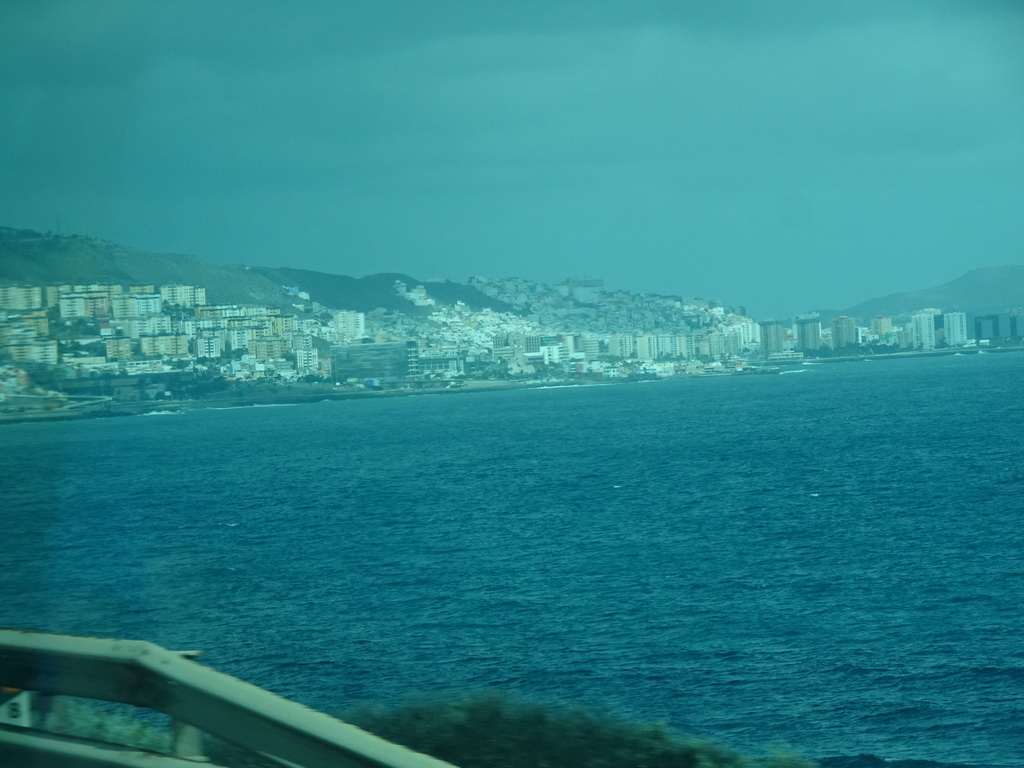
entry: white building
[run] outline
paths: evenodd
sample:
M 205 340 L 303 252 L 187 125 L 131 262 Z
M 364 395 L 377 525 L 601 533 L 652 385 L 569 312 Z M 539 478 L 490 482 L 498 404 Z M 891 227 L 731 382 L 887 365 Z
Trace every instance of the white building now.
M 690 359 L 694 357 L 695 352 L 693 336 L 689 335 L 680 335 L 675 337 L 675 344 L 676 356 L 683 359 Z
M 645 334 L 636 337 L 635 342 L 635 357 L 640 360 L 652 361 L 658 358 L 658 341 L 656 336 L 649 334 Z
M 358 341 L 366 336 L 365 325 L 365 313 L 349 310 L 341 310 L 334 313 L 330 324 L 336 331 L 336 339 L 338 343 L 345 343 L 351 341 Z
M 750 348 L 759 342 L 760 338 L 759 332 L 759 328 L 756 322 L 746 321 L 725 326 L 724 331 L 726 334 L 733 335 L 737 337 L 740 349 Z
M 923 350 L 934 350 L 936 343 L 934 313 L 919 313 L 912 316 L 910 328 L 911 329 L 913 348 Z
M 0 309 L 23 310 L 29 310 L 43 307 L 42 291 L 39 286 L 0 286 Z
M 173 332 L 173 324 L 169 316 L 163 315 L 154 315 L 149 317 L 135 318 L 127 318 L 112 321 L 111 325 L 121 330 L 126 337 L 136 339 L 144 335 L 165 335 Z
M 170 305 L 176 305 L 186 307 L 192 307 L 206 305 L 207 301 L 205 288 L 191 285 L 165 285 L 160 287 L 160 296 L 162 301 Z
M 222 356 L 223 352 L 223 342 L 220 334 L 204 335 L 195 338 L 195 356 L 198 358 L 218 358 Z
M 951 346 L 962 346 L 966 344 L 968 340 L 967 329 L 967 315 L 963 312 L 946 313 L 943 317 L 943 321 L 946 343 Z

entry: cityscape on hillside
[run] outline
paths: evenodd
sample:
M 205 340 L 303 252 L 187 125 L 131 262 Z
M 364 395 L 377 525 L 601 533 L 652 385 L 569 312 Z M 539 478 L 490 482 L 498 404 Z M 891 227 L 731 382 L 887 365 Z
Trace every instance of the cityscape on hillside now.
M 79 408 L 96 404 L 187 400 L 253 383 L 291 383 L 326 386 L 336 390 L 387 390 L 434 387 L 455 388 L 476 381 L 623 380 L 732 373 L 775 372 L 779 366 L 824 358 L 1017 346 L 1024 335 L 1024 310 L 1013 308 L 1005 313 L 969 316 L 966 312 L 924 307 L 909 316 L 860 318 L 840 316 L 824 322 L 817 314 L 800 315 L 791 322 L 749 318 L 742 307 L 721 306 L 718 302 L 605 290 L 602 279 L 568 279 L 554 286 L 519 278 L 477 278 L 468 281 L 477 291 L 507 304 L 511 310 L 475 309 L 460 301 L 446 306 L 432 297 L 429 286 L 395 282 L 393 290 L 410 311 L 380 309 L 368 312 L 325 307 L 304 286 L 280 286 L 286 307 L 209 303 L 204 285 L 98 284 L 5 285 L 0 289 L 0 409 Z

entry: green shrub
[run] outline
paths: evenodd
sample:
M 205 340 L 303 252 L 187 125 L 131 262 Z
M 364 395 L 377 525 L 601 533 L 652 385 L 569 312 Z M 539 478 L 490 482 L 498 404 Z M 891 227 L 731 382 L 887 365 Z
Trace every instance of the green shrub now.
M 815 764 L 774 745 L 765 758 L 750 758 L 715 743 L 683 735 L 662 722 L 634 723 L 601 710 L 577 706 L 566 707 L 532 702 L 504 692 L 486 690 L 460 695 L 411 697 L 401 706 L 364 705 L 342 712 L 337 717 L 385 739 L 448 762 L 460 768 L 820 768 Z M 140 717 L 134 708 L 60 697 L 49 718 L 49 729 L 59 733 L 163 753 L 171 751 L 170 729 Z M 207 736 L 206 753 L 213 763 L 238 768 L 270 768 L 277 764 L 241 748 Z
M 528 702 L 510 694 L 493 691 L 482 691 L 454 697 L 420 697 L 393 709 L 371 704 L 340 713 L 339 718 L 381 737 L 464 768 L 815 768 L 815 764 L 780 750 L 773 751 L 767 758 L 749 759 L 723 746 L 679 734 L 662 722 L 632 723 L 599 710 L 580 707 L 556 707 Z

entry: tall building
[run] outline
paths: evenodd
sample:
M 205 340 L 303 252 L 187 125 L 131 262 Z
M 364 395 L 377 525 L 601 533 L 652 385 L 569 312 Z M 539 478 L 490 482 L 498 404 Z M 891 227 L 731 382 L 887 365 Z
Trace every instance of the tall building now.
M 379 343 L 336 345 L 331 347 L 332 373 L 339 382 L 348 379 L 380 379 L 388 383 L 392 383 L 404 380 L 419 373 L 418 362 L 418 348 L 416 342 L 385 342 Z
M 186 307 L 204 306 L 207 302 L 206 288 L 192 285 L 162 285 L 160 289 L 160 296 L 163 302 L 169 305 L 176 305 Z
M 832 343 L 835 350 L 845 350 L 851 347 L 855 347 L 859 344 L 858 331 L 855 319 L 847 316 L 840 316 L 832 320 Z
M 1009 314 L 1010 338 L 1019 339 L 1024 335 L 1024 322 L 1022 322 L 1022 316 L 1024 316 L 1024 309 L 1020 308 L 1015 308 L 1010 310 Z
M 797 349 L 802 352 L 818 352 L 822 346 L 821 339 L 821 328 L 819 316 L 816 314 L 799 316 L 796 321 L 797 341 Z
M 318 351 L 313 343 L 313 337 L 307 334 L 296 334 L 293 340 L 293 350 L 296 357 L 296 368 L 298 375 L 306 375 L 317 374 L 319 367 L 319 356 Z
M 636 337 L 636 341 L 635 356 L 641 360 L 654 360 L 658 358 L 658 353 L 657 336 L 650 334 L 644 334 Z
M 693 335 L 678 335 L 675 340 L 675 347 L 677 356 L 684 359 L 690 359 L 695 356 L 694 343 Z
M 936 345 L 935 324 L 935 315 L 931 313 L 919 313 L 912 316 L 911 321 L 912 344 L 914 348 L 926 351 L 934 349 Z
M 601 350 L 599 337 L 595 336 L 583 336 L 579 343 L 579 347 L 582 351 L 586 360 L 595 360 L 600 356 Z
M 980 315 L 976 316 L 974 321 L 975 337 L 978 341 L 987 340 L 994 340 L 1000 338 L 1000 319 L 998 314 L 992 314 L 990 315 Z
M 954 312 L 952 313 L 946 313 L 943 317 L 944 330 L 946 343 L 950 346 L 962 346 L 966 344 L 968 340 L 967 331 L 967 317 L 965 312 Z
M 882 335 L 890 333 L 893 331 L 892 320 L 890 317 L 880 316 L 875 316 L 871 322 L 871 332 L 876 335 Z
M 0 286 L 0 309 L 28 310 L 43 307 L 43 296 L 41 286 Z
M 636 349 L 636 338 L 627 334 L 614 334 L 608 337 L 607 343 L 609 355 L 628 359 L 634 356 Z
M 205 334 L 197 337 L 194 341 L 195 347 L 195 356 L 198 358 L 218 358 L 222 356 L 223 352 L 223 341 L 220 335 L 214 334 Z
M 750 348 L 757 341 L 758 335 L 758 330 L 757 323 L 752 321 L 744 320 L 744 321 L 730 325 L 725 326 L 725 332 L 736 336 L 740 350 Z
M 786 337 L 786 329 L 784 325 L 781 321 L 773 320 L 767 320 L 759 323 L 760 331 L 760 353 L 763 358 L 767 358 L 772 354 L 784 351 Z

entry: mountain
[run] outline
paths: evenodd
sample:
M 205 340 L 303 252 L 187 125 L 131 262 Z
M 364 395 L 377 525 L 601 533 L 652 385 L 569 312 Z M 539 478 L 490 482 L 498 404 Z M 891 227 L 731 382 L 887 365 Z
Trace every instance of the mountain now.
M 285 297 L 280 285 L 242 265 L 223 266 L 213 264 L 193 255 L 151 253 L 112 242 L 77 235 L 65 236 L 46 235 L 28 230 L 0 228 L 0 281 L 10 284 L 43 285 L 61 283 L 170 284 L 192 284 L 205 286 L 211 303 L 242 303 L 281 306 Z
M 897 293 L 863 302 L 845 310 L 843 314 L 865 320 L 877 316 L 894 316 L 912 313 L 920 309 L 933 307 L 948 311 L 963 311 L 975 314 L 999 313 L 1015 307 L 1024 307 L 1024 265 L 1006 265 L 994 267 L 975 269 L 947 283 L 929 289 Z
M 429 312 L 428 308 L 418 308 L 397 294 L 393 286 L 397 280 L 411 288 L 424 283 L 430 296 L 443 305 L 460 301 L 475 309 L 487 307 L 508 312 L 511 307 L 486 295 L 472 287 L 446 281 L 426 283 L 408 275 L 380 274 L 359 278 L 286 268 L 275 269 L 237 265 L 218 265 L 193 255 L 151 253 L 112 242 L 77 235 L 59 236 L 0 226 L 0 284 L 44 285 L 63 283 L 165 284 L 192 284 L 206 287 L 209 302 L 217 304 L 255 304 L 289 309 L 296 299 L 285 290 L 292 286 L 308 292 L 313 300 L 328 307 L 368 312 L 381 307 L 413 314 Z
M 356 278 L 313 271 L 287 268 L 270 269 L 254 267 L 253 270 L 282 285 L 294 286 L 310 293 L 312 299 L 327 306 L 368 312 L 378 308 L 397 310 L 410 314 L 416 312 L 417 308 L 395 291 L 395 282 L 402 282 L 410 289 L 422 283 L 431 297 L 440 304 L 452 305 L 460 301 L 474 309 L 489 308 L 502 312 L 515 311 L 512 306 L 484 294 L 475 288 L 450 281 L 434 281 L 425 283 L 410 276 L 396 273 L 383 273 Z

